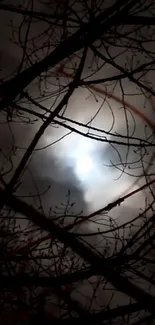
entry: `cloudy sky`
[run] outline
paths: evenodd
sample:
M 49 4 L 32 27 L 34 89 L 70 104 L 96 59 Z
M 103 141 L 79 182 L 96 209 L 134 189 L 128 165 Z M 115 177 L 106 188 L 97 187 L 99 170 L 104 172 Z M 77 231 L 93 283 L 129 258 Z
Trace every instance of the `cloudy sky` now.
M 110 141 L 125 139 L 121 137 L 128 135 L 134 136 L 133 143 L 137 137 L 152 142 L 154 141 L 153 128 L 141 117 L 134 112 L 129 105 L 133 105 L 136 109 L 145 115 L 151 123 L 155 123 L 154 114 L 155 104 L 145 97 L 137 87 L 126 79 L 122 80 L 122 85 L 110 83 L 103 87 L 99 85 L 101 92 L 92 92 L 84 87 L 80 87 L 74 91 L 64 112 L 63 118 L 55 118 L 55 123 L 50 125 L 39 142 L 26 168 L 23 172 L 16 194 L 21 198 L 32 204 L 37 208 L 41 206 L 42 211 L 50 217 L 60 214 L 67 213 L 71 215 L 90 213 L 103 207 L 125 194 L 138 188 L 145 183 L 144 168 L 151 175 L 148 180 L 152 179 L 154 174 L 153 147 L 148 147 L 146 152 L 143 148 L 138 151 L 136 147 L 104 142 L 108 132 L 114 135 L 107 136 Z M 6 117 L 1 112 L 0 119 L 1 123 L 0 130 L 0 165 L 1 171 L 6 173 L 5 180 L 9 181 L 25 151 L 42 123 L 27 114 L 17 116 L 12 122 L 6 123 Z M 0 69 L 1 79 L 8 78 L 16 73 L 22 59 L 22 51 L 19 43 L 27 30 L 19 13 L 3 12 L 0 21 Z M 120 224 L 132 219 L 139 214 L 152 199 L 148 190 L 144 190 L 128 199 L 109 213 L 115 225 Z M 55 107 L 60 100 L 62 95 L 56 95 L 45 100 L 41 94 L 44 90 L 44 85 L 39 84 L 37 79 L 26 89 L 33 99 L 47 108 Z M 111 56 L 115 58 L 117 63 L 123 66 L 127 64 L 142 64 L 146 60 L 145 55 L 137 53 L 133 57 L 131 51 L 124 52 L 111 45 L 109 52 Z M 32 25 L 29 34 L 29 38 L 38 36 L 35 46 L 40 46 L 51 38 L 53 42 L 57 43 L 57 33 L 44 33 L 47 27 L 46 23 L 40 22 Z M 77 123 L 88 124 L 86 128 L 69 121 L 65 123 L 81 132 L 88 132 L 89 126 L 99 128 L 107 133 L 100 133 L 94 130 L 91 136 L 102 136 L 102 141 L 97 141 L 69 131 L 57 122 L 63 122 L 65 117 Z M 48 85 L 48 91 L 52 93 L 67 84 L 70 79 L 64 74 L 60 74 L 57 81 L 56 74 L 56 66 L 51 70 L 52 78 L 51 86 Z M 98 231 L 98 228 L 109 228 L 109 219 L 106 214 L 97 219 L 98 223 L 85 223 L 82 230 L 84 233 Z M 90 75 L 97 64 L 101 65 L 100 59 L 96 64 L 91 50 L 89 50 L 82 77 Z M 92 78 L 107 78 L 116 74 L 117 70 L 109 64 L 105 64 Z M 111 295 L 111 291 L 104 292 L 100 286 L 93 304 L 98 307 L 97 299 L 106 304 Z M 122 86 L 124 91 L 124 98 L 128 104 L 125 110 L 122 104 L 114 99 L 105 97 L 105 91 L 112 92 L 117 98 L 122 98 Z M 88 282 L 85 286 L 80 284 L 79 293 L 74 291 L 75 296 L 79 294 L 81 290 L 87 292 L 89 297 L 93 292 L 93 287 Z M 101 237 L 91 236 L 87 239 L 91 244 L 101 245 Z M 36 10 L 48 11 L 38 0 L 34 1 Z M 75 61 L 80 62 L 77 56 L 76 60 L 70 58 L 71 62 L 65 63 L 65 71 L 69 71 L 70 66 Z M 34 105 L 28 106 L 26 98 L 20 100 L 21 105 L 34 109 Z M 20 27 L 20 34 L 12 33 L 12 25 Z M 33 47 L 29 48 L 33 60 L 38 59 Z M 145 81 L 153 82 L 153 73 L 149 72 Z M 118 304 L 118 296 L 117 293 L 112 300 L 113 307 Z M 37 54 L 39 58 L 47 54 L 40 51 Z M 151 168 L 147 170 L 149 160 L 152 164 Z M 108 245 L 112 246 L 112 241 L 110 237 Z M 127 296 L 123 295 L 123 304 Z M 142 35 L 146 34 L 145 27 Z
M 72 209 L 74 213 L 89 212 L 99 209 L 128 191 L 137 188 L 145 182 L 144 177 L 139 177 L 143 172 L 143 166 L 139 160 L 140 156 L 144 152 L 136 151 L 133 146 L 128 150 L 127 146 L 114 145 L 85 138 L 77 134 L 73 133 L 58 125 L 51 125 L 47 130 L 38 145 L 34 153 L 22 178 L 21 184 L 18 190 L 21 196 L 27 196 L 37 192 L 35 191 L 46 192 L 42 197 L 42 203 L 45 211 L 48 212 L 51 205 L 54 211 L 62 206 L 68 199 L 68 191 L 70 191 L 70 202 L 75 204 Z M 78 88 L 70 99 L 68 106 L 65 112 L 65 116 L 76 121 L 83 123 L 87 123 L 92 119 L 91 126 L 97 127 L 106 131 L 110 131 L 114 134 L 126 135 L 127 129 L 126 117 L 123 105 L 112 99 L 106 100 L 101 88 L 101 93 L 92 94 L 88 89 Z M 0 29 L 1 47 L 0 51 L 1 63 L 1 78 L 12 73 L 19 64 L 22 56 L 22 51 L 17 45 L 9 40 L 13 38 L 11 24 L 18 25 L 23 21 L 19 14 L 15 14 L 3 12 L 2 18 L 0 22 Z M 35 134 L 40 125 L 34 118 L 33 124 L 28 124 L 17 121 L 8 125 L 4 124 L 1 130 L 0 145 L 8 155 L 12 155 L 11 147 L 18 148 L 12 158 L 14 170 L 23 154 L 24 150 L 28 145 Z M 154 108 L 150 106 L 150 101 L 145 98 L 136 88 L 134 84 L 125 79 L 123 86 L 126 101 L 134 106 L 153 121 Z M 137 214 L 145 205 L 146 191 L 140 193 L 129 199 L 112 213 L 113 218 L 120 216 L 121 222 Z M 152 131 L 148 124 L 129 109 L 127 112 L 128 124 L 128 132 L 135 137 L 139 137 L 145 139 L 151 135 Z M 105 65 L 97 75 L 101 77 L 109 77 L 116 73 L 115 69 L 110 65 Z M 45 27 L 42 23 L 32 26 L 31 35 L 39 35 Z M 89 51 L 83 75 L 88 75 L 92 60 L 92 53 Z M 128 53 L 122 54 L 117 58 L 117 63 L 125 62 L 129 60 L 131 55 L 130 50 Z M 38 85 L 34 81 L 29 91 L 35 99 L 38 95 Z M 144 158 L 144 165 L 147 166 L 146 162 L 150 159 L 154 149 L 148 148 L 147 153 Z M 121 87 L 117 84 L 114 90 L 114 94 L 121 97 Z M 66 81 L 65 76 L 60 76 L 59 82 L 63 85 Z M 43 10 L 42 5 L 35 2 L 36 10 Z M 111 55 L 116 56 L 118 50 L 111 47 Z M 146 61 L 142 55 L 137 58 L 141 64 Z M 4 167 L 10 169 L 12 163 L 8 160 Z M 46 102 L 47 108 L 51 106 L 53 99 Z M 9 179 L 13 171 L 7 174 L 6 179 Z M 2 161 L 2 166 L 6 158 L 3 156 Z M 123 167 L 123 163 L 125 167 L 124 173 L 122 173 Z M 151 73 L 147 78 L 152 78 Z M 115 139 L 115 136 L 108 139 Z M 110 91 L 113 86 L 109 86 Z M 37 42 L 43 42 L 42 39 Z M 17 35 L 13 36 L 17 39 Z M 3 122 L 3 115 L 1 119 Z

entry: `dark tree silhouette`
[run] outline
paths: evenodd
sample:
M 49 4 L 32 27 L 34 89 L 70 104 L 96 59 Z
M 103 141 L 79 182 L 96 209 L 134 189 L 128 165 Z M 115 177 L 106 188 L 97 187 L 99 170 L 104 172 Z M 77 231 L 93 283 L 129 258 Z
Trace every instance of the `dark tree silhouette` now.
M 2 57 L 0 87 L 0 120 L 1 124 L 0 153 L 0 299 L 1 324 L 68 324 L 84 322 L 88 324 L 153 324 L 154 318 L 155 294 L 154 290 L 155 282 L 154 268 L 155 262 L 155 239 L 154 155 L 155 138 L 154 99 L 155 93 L 153 76 L 155 64 L 154 42 L 155 38 L 155 1 L 118 0 L 114 1 L 86 0 L 72 1 L 68 0 L 52 1 L 29 0 L 12 2 L 0 1 L 1 26 L 7 40 L 1 52 Z M 83 153 L 93 142 L 93 159 L 104 160 L 105 170 L 99 168 L 99 176 L 92 171 L 89 179 L 107 177 L 107 182 L 92 190 L 93 198 L 87 198 L 85 192 L 91 181 L 83 181 L 90 163 L 87 158 L 87 166 L 82 165 L 83 172 L 78 170 L 83 154 L 79 152 L 79 163 L 75 170 L 75 156 L 71 154 L 74 148 L 78 150 L 79 139 L 84 146 Z M 119 190 L 122 181 L 127 184 L 125 191 Z M 109 175 L 116 176 L 117 172 L 117 179 L 112 183 Z M 135 202 L 139 203 L 136 211 Z M 98 208 L 91 210 L 89 206 Z M 65 160 L 68 152 L 68 162 Z

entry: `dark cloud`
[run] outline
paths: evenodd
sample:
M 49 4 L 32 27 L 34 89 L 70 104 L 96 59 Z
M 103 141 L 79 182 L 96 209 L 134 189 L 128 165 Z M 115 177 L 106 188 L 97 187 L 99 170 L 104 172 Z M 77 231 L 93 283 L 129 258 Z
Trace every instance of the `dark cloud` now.
M 70 167 L 66 167 L 62 168 L 61 164 L 57 163 L 56 159 L 51 155 L 47 158 L 46 154 L 40 153 L 33 158 L 28 167 L 22 179 L 22 183 L 17 192 L 24 196 L 40 193 L 44 193 L 40 197 L 45 212 L 49 211 L 52 207 L 51 214 L 55 214 L 54 211 L 61 214 L 66 210 L 68 204 L 68 213 L 74 214 L 79 213 L 83 211 L 86 212 L 87 208 L 83 195 L 83 190 L 81 185 L 80 187 L 80 183 Z M 28 201 L 36 202 L 31 196 Z

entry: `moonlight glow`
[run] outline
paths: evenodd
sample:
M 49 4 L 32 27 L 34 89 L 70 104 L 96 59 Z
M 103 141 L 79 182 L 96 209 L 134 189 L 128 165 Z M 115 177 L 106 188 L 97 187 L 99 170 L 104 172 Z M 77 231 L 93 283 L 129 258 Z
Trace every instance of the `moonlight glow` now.
M 87 173 L 91 171 L 93 166 L 93 163 L 91 158 L 87 156 L 83 156 L 83 157 L 77 159 L 76 168 L 77 173 L 79 174 L 83 174 Z

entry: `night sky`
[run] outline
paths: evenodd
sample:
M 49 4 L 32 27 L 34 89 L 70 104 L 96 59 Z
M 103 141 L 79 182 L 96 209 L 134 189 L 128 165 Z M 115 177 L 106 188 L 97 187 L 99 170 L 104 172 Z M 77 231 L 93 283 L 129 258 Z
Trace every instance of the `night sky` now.
M 145 171 L 149 174 L 147 181 L 152 180 L 154 173 L 154 147 L 150 147 L 138 149 L 134 146 L 130 146 L 124 136 L 131 136 L 130 142 L 134 143 L 139 138 L 154 144 L 153 128 L 149 123 L 130 109 L 125 110 L 123 105 L 112 98 L 105 97 L 104 91 L 110 92 L 134 107 L 146 116 L 149 121 L 155 123 L 154 113 L 155 101 L 149 99 L 137 85 L 125 78 L 120 82 L 109 82 L 97 86 L 102 91 L 96 92 L 84 87 L 79 87 L 75 90 L 68 103 L 61 112 L 62 118 L 55 118 L 55 122 L 50 125 L 44 133 L 37 145 L 20 179 L 16 192 L 17 196 L 37 208 L 39 207 L 41 198 L 41 211 L 52 219 L 58 214 L 62 214 L 68 203 L 70 207 L 68 213 L 72 215 L 85 215 L 103 207 L 129 192 L 137 189 L 146 182 Z M 0 143 L 1 153 L 0 161 L 1 169 L 6 172 L 4 179 L 9 182 L 30 142 L 31 142 L 42 122 L 35 116 L 25 113 L 14 116 L 11 122 L 6 121 L 6 115 L 1 111 Z M 0 69 L 1 79 L 8 80 L 17 74 L 23 57 L 20 41 L 24 36 L 28 25 L 22 25 L 22 15 L 5 11 L 1 11 L 0 28 Z M 57 66 L 49 69 L 48 82 L 44 84 L 45 73 L 42 74 L 42 79 L 36 79 L 24 89 L 29 95 L 41 105 L 48 109 L 53 109 L 60 101 L 64 93 L 58 92 L 72 80 L 64 74 L 56 73 Z M 100 219 L 100 225 L 87 221 L 78 231 L 86 233 L 108 228 L 108 218 L 111 217 L 118 226 L 132 219 L 140 213 L 152 199 L 148 189 L 131 197 Z M 27 68 L 33 62 L 39 61 L 58 45 L 61 32 L 60 28 L 43 33 L 49 25 L 44 22 L 37 21 L 31 24 L 29 32 L 29 39 L 34 38 L 34 49 L 31 40 L 27 45 L 29 55 L 32 61 L 28 61 L 25 56 L 21 71 Z M 116 63 L 124 68 L 129 69 L 131 65 L 135 68 L 139 65 L 144 64 L 148 59 L 144 49 L 141 53 L 135 49 L 135 54 L 129 48 L 124 51 L 125 43 L 120 47 L 112 45 L 107 48 L 103 46 L 102 51 L 104 55 L 114 59 Z M 96 64 L 91 48 L 88 48 L 87 57 L 81 79 L 86 78 L 91 80 L 99 78 L 108 78 L 121 73 L 109 63 L 103 64 L 100 58 Z M 100 142 L 73 132 L 56 123 L 56 121 L 67 124 L 81 132 L 89 132 L 89 126 L 103 130 L 112 134 L 103 134 Z M 58 2 L 51 1 L 51 8 L 36 0 L 33 9 L 38 11 L 52 13 Z M 73 72 L 72 67 L 79 64 L 80 52 L 74 57 L 70 57 L 68 62 L 63 61 L 64 71 Z M 137 74 L 137 78 L 154 86 L 154 72 L 148 70 L 144 78 Z M 23 107 L 34 109 L 38 114 L 41 110 L 28 102 L 27 98 L 18 98 L 17 102 Z M 154 27 L 150 28 L 148 33 L 147 28 L 143 27 L 140 34 L 132 34 L 136 37 L 151 37 L 146 34 L 154 31 Z M 98 236 L 89 237 L 87 241 L 94 245 L 98 245 L 100 251 L 100 242 L 102 237 Z M 148 47 L 154 57 L 154 43 L 144 43 L 144 47 Z M 114 238 L 108 240 L 109 251 L 114 252 Z M 83 289 L 89 297 L 91 289 L 87 283 Z M 96 130 L 90 132 L 90 137 L 101 136 Z M 20 35 L 14 30 L 14 35 L 12 26 L 20 26 Z M 134 27 L 132 25 L 123 27 L 126 33 Z M 111 306 L 117 306 L 117 295 L 112 301 Z M 125 141 L 125 146 L 118 143 L 113 143 L 114 140 Z M 98 293 L 98 300 L 103 299 L 100 287 Z M 107 290 L 104 300 L 111 299 Z M 65 117 L 79 124 L 78 125 L 69 121 L 64 122 Z M 49 41 L 49 47 L 42 48 L 47 41 Z M 80 14 L 80 6 L 79 2 L 76 7 Z M 71 217 L 66 219 L 66 224 L 70 223 Z M 151 160 L 152 165 L 148 170 L 148 164 Z M 77 292 L 73 292 L 73 296 L 78 297 Z M 1 1 L 7 5 L 10 1 Z M 22 1 L 15 1 L 14 6 Z M 99 305 L 94 302 L 94 309 Z M 106 8 L 108 2 L 103 1 Z M 87 125 L 85 129 L 80 123 Z M 125 303 L 124 297 L 119 299 Z M 106 136 L 111 143 L 106 142 Z M 39 193 L 39 198 L 33 197 Z M 121 27 L 117 30 L 122 33 Z M 98 42 L 93 45 L 97 48 Z M 83 304 L 88 303 L 84 299 Z M 96 72 L 98 65 L 100 69 Z

